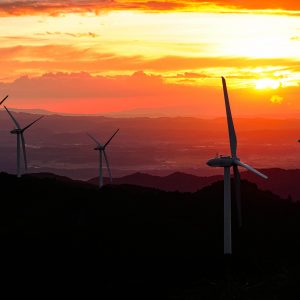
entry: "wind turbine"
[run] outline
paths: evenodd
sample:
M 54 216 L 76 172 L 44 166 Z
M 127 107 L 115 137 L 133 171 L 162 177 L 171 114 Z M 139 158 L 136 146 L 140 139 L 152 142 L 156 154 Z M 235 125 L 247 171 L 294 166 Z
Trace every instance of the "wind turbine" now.
M 10 111 L 4 106 L 4 107 L 13 121 L 16 127 L 16 128 L 11 131 L 10 133 L 12 134 L 16 134 L 17 136 L 17 176 L 21 178 L 21 168 L 20 163 L 21 151 L 21 147 L 20 147 L 22 144 L 23 160 L 24 158 L 25 171 L 27 171 L 27 163 L 26 146 L 24 136 L 24 132 L 29 128 L 35 123 L 45 116 L 42 116 L 37 119 L 28 125 L 26 127 L 22 128 L 21 127 Z
M 117 133 L 119 130 L 118 128 L 116 131 L 104 145 L 103 145 L 96 139 L 91 135 L 88 132 L 87 135 L 96 143 L 96 147 L 93 149 L 99 151 L 99 187 L 100 189 L 103 185 L 103 171 L 102 154 L 103 154 L 107 167 L 110 179 L 110 183 L 112 183 L 112 177 L 110 168 L 105 149 L 113 138 Z
M 229 136 L 230 146 L 231 152 L 231 156 L 222 156 L 211 159 L 206 164 L 212 167 L 224 167 L 224 254 L 231 255 L 232 253 L 232 247 L 231 224 L 231 189 L 230 168 L 233 167 L 235 184 L 235 189 L 237 205 L 238 217 L 238 222 L 241 227 L 241 210 L 240 187 L 240 174 L 238 168 L 238 166 L 242 167 L 265 179 L 268 179 L 268 177 L 250 166 L 240 161 L 240 160 L 237 156 L 237 140 L 232 117 L 229 100 L 225 78 L 222 76 L 222 81 L 225 103 Z

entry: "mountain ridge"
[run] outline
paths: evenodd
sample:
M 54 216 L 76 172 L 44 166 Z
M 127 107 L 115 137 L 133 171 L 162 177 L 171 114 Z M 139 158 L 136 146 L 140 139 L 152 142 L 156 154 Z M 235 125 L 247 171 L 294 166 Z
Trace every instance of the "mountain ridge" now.
M 167 191 L 194 192 L 218 181 L 223 180 L 223 175 L 203 176 L 199 176 L 188 174 L 181 172 L 175 172 L 165 176 L 150 175 L 142 172 L 137 172 L 130 175 L 116 178 L 113 179 L 114 184 L 126 184 L 126 183 L 138 185 L 146 187 L 152 187 Z M 241 172 L 241 178 L 254 183 L 261 189 L 266 191 L 270 191 L 284 198 L 290 197 L 296 201 L 300 201 L 300 190 L 298 187 L 300 180 L 300 169 L 289 169 L 287 170 L 279 168 L 269 168 L 267 169 L 258 169 L 269 177 L 268 180 L 264 180 L 247 171 Z M 97 184 L 99 179 L 93 178 L 87 181 L 88 183 Z M 103 182 L 108 183 L 108 178 L 105 178 Z

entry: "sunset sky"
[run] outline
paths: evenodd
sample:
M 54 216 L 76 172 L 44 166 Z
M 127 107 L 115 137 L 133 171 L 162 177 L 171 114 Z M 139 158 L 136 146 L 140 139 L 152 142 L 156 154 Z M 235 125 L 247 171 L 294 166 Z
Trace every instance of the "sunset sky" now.
M 300 2 L 283 0 L 277 1 L 237 0 L 211 1 L 207 2 L 178 0 L 168 1 L 137 1 L 118 0 L 88 1 L 83 0 L 61 1 L 12 1 L 0 0 L 0 97 L 10 93 L 10 106 L 17 108 L 39 108 L 57 112 L 80 113 L 100 113 L 139 110 L 147 112 L 162 112 L 168 115 L 195 115 L 201 117 L 212 117 L 224 115 L 220 76 L 226 76 L 235 115 L 248 116 L 300 117 Z

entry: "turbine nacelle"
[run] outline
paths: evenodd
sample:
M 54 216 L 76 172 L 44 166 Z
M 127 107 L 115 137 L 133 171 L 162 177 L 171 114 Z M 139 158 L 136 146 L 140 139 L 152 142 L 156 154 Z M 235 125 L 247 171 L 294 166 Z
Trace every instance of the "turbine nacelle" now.
M 229 167 L 233 166 L 234 162 L 234 161 L 230 156 L 226 156 L 226 157 L 221 156 L 221 157 L 214 158 L 207 161 L 207 165 L 211 167 Z
M 13 134 L 21 134 L 22 132 L 22 130 L 20 129 L 16 129 L 18 128 L 11 130 L 10 133 Z

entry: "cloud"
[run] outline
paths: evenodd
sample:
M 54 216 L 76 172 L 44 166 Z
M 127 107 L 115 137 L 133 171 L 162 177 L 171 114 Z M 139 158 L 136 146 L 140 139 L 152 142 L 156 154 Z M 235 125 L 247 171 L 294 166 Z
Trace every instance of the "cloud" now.
M 37 33 L 34 35 L 41 36 L 70 36 L 75 38 L 90 37 L 95 38 L 99 36 L 99 35 L 93 32 L 77 33 L 64 32 L 60 32 L 56 31 L 57 32 L 50 32 L 48 31 L 44 33 Z
M 114 77 L 104 76 L 92 76 L 85 72 L 68 74 L 64 73 L 49 73 L 33 78 L 21 77 L 11 83 L 0 83 L 0 94 L 10 94 L 13 106 L 21 108 L 32 108 L 32 107 L 58 111 L 82 113 L 92 113 L 110 111 L 128 110 L 138 108 L 175 107 L 184 105 L 188 106 L 198 104 L 199 92 L 205 97 L 210 98 L 214 93 L 213 89 L 209 88 L 204 88 L 188 87 L 165 83 L 161 76 L 148 75 L 141 70 L 130 75 L 119 75 Z M 207 108 L 205 113 L 214 112 L 210 110 L 212 106 L 209 102 L 209 107 L 204 103 L 202 108 Z
M 17 1 L 1 1 L 0 6 L 0 16 L 7 16 L 12 15 L 16 16 L 23 15 L 33 15 L 46 14 L 54 16 L 70 13 L 88 13 L 90 12 L 98 14 L 110 10 L 120 10 L 124 9 L 128 10 L 132 9 L 137 10 L 163 11 L 174 10 L 184 7 L 188 4 L 183 1 L 124 1 L 122 0 L 118 1 L 110 0 L 90 1 L 80 0 L 62 1 L 50 0 L 46 1 L 42 0 L 39 1 L 35 0 L 21 0 Z
M 166 82 L 162 76 L 156 76 L 139 71 L 130 75 L 106 76 L 92 76 L 86 72 L 76 73 L 49 73 L 32 78 L 24 76 L 10 83 L 0 83 L 0 95 L 10 94 L 10 102 L 6 104 L 11 107 L 22 108 L 37 108 L 60 112 L 83 113 L 93 113 L 140 109 L 163 108 L 174 108 L 178 111 L 190 112 L 191 115 L 198 115 L 202 117 L 209 117 L 224 116 L 224 101 L 220 78 L 217 86 L 198 86 L 174 84 Z M 298 88 L 294 87 L 283 88 L 279 91 L 281 96 L 274 95 L 274 91 L 256 91 L 252 89 L 243 88 L 233 89 L 231 80 L 227 81 L 233 111 L 235 115 L 257 115 L 258 110 L 260 114 L 286 116 L 300 110 L 300 104 L 297 100 Z
M 282 99 L 284 98 L 278 95 L 273 95 L 270 100 L 271 103 L 276 104 L 282 104 L 284 99 Z
M 26 76 L 21 77 L 11 83 L 4 83 L 0 84 L 0 88 L 5 89 L 9 88 L 18 98 L 33 98 L 37 99 L 42 98 L 60 99 L 67 98 L 87 98 L 100 97 L 111 98 L 120 96 L 125 97 L 138 96 L 144 94 L 144 89 L 148 90 L 147 95 L 156 95 L 164 85 L 163 80 L 161 76 L 148 75 L 142 71 L 138 71 L 130 75 L 119 75 L 114 77 L 104 76 L 92 76 L 88 73 L 84 72 L 70 74 L 61 72 L 57 73 L 47 73 L 41 76 L 30 78 Z
M 193 11 L 217 9 L 221 10 L 226 8 L 237 9 L 253 9 L 257 10 L 266 9 L 296 10 L 300 10 L 300 2 L 292 0 L 267 0 L 263 1 L 259 0 L 221 0 L 207 1 L 185 0 L 162 1 L 132 0 L 102 0 L 98 1 L 78 0 L 63 1 L 49 0 L 13 0 L 11 1 L 5 0 L 0 1 L 0 16 L 6 16 L 31 15 L 46 14 L 54 16 L 62 14 L 73 13 L 85 13 L 92 12 L 98 14 L 105 11 L 112 10 L 132 10 L 155 11 L 179 11 L 177 10 Z
M 86 71 L 91 73 L 95 72 L 119 70 L 129 70 L 133 71 L 139 69 L 159 72 L 166 71 L 177 71 L 184 70 L 183 74 L 177 76 L 186 77 L 203 77 L 202 73 L 187 71 L 185 70 L 195 70 L 203 68 L 252 68 L 270 66 L 286 68 L 298 68 L 299 64 L 299 60 L 279 58 L 277 59 L 251 59 L 243 57 L 194 57 L 168 56 L 150 59 L 142 56 L 122 56 L 112 53 L 101 52 L 101 49 L 83 48 L 79 48 L 69 45 L 46 45 L 44 46 L 26 46 L 4 47 L 0 48 L 0 54 L 1 72 L 9 73 L 10 69 L 19 70 L 29 69 L 38 71 L 39 70 L 50 72 L 61 71 L 75 72 L 79 70 Z
M 194 79 L 205 78 L 209 78 L 209 76 L 207 74 L 191 72 L 186 72 L 182 73 L 176 74 L 176 76 L 172 77 L 169 78 L 177 78 Z
M 233 67 L 237 68 L 242 67 L 252 68 L 268 66 L 295 66 L 299 65 L 299 61 L 293 59 L 269 58 L 259 58 L 233 57 L 220 56 L 218 57 L 190 57 L 170 56 L 167 56 L 156 59 L 150 60 L 144 60 L 144 69 L 162 70 L 177 70 L 207 68 Z
M 294 10 L 300 10 L 300 3 L 299 1 L 289 0 L 263 0 L 265 1 L 257 0 L 223 0 L 225 1 L 220 0 L 220 1 L 216 0 L 215 3 L 221 5 L 228 6 L 232 6 L 240 8 L 251 9 L 273 9 Z
M 107 5 L 109 8 L 111 1 L 98 1 L 98 5 L 95 1 L 61 1 L 47 0 L 49 1 L 41 0 L 30 0 L 4 1 L 6 0 L 0 2 L 0 15 L 4 16 L 7 15 L 12 15 L 16 16 L 21 15 L 31 15 L 42 14 L 57 15 L 67 13 L 80 13 L 92 11 L 96 12 L 98 8 L 105 8 Z
M 228 74 L 228 78 L 232 78 L 237 80 L 250 79 L 257 77 L 256 68 L 261 68 L 260 72 L 261 76 L 273 76 L 275 71 L 285 71 L 299 73 L 299 61 L 292 59 L 251 59 L 243 57 L 194 57 L 168 56 L 157 58 L 148 58 L 141 56 L 124 56 L 113 53 L 101 52 L 101 48 L 81 48 L 71 45 L 47 45 L 43 46 L 28 46 L 0 47 L 0 80 L 11 81 L 23 75 L 35 76 L 50 72 L 54 73 L 58 72 L 73 73 L 81 71 L 96 75 L 105 73 L 116 74 L 133 72 L 137 70 L 142 70 L 153 73 L 164 74 L 165 78 L 173 82 L 182 80 L 188 84 L 193 81 L 198 82 L 202 79 L 219 77 L 223 71 Z M 295 74 L 295 78 L 300 75 Z

